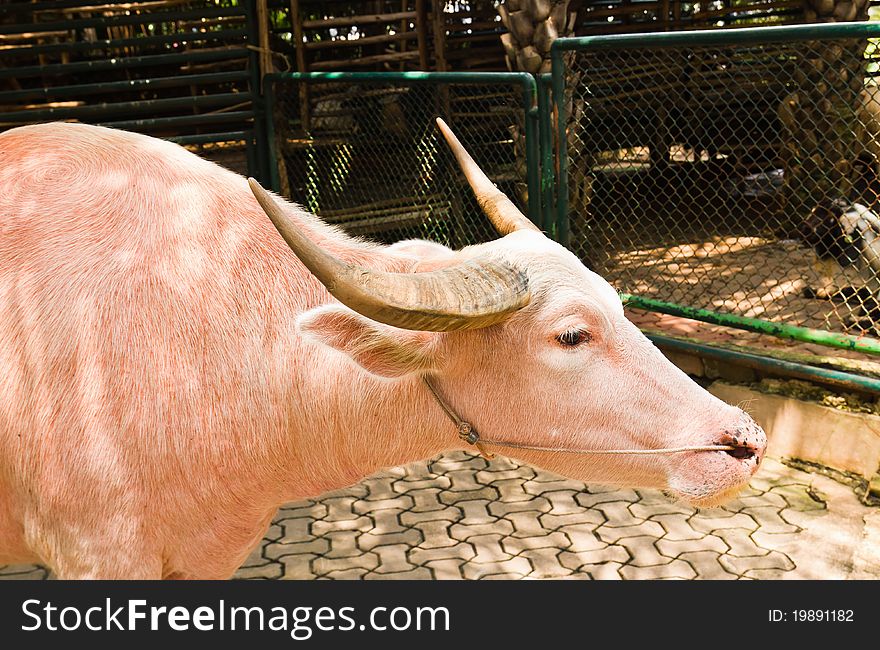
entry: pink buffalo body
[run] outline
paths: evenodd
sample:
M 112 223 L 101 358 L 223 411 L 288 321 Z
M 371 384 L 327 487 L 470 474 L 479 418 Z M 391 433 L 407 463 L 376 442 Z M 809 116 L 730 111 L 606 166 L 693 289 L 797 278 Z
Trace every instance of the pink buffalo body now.
M 338 258 L 373 269 L 419 272 L 466 256 L 487 255 L 523 270 L 531 288 L 530 304 L 497 325 L 455 332 L 409 331 L 374 322 L 341 305 L 301 263 L 264 214 L 243 178 L 169 143 L 140 135 L 83 125 L 50 124 L 14 129 L 0 135 L 0 563 L 40 562 L 65 578 L 223 578 L 231 575 L 262 536 L 280 503 L 348 485 L 380 468 L 425 458 L 463 444 L 420 378 L 427 373 L 449 402 L 488 437 L 550 447 L 647 448 L 719 444 L 735 439 L 748 453 L 692 452 L 655 456 L 598 456 L 522 451 L 518 458 L 577 479 L 663 488 L 692 503 L 711 503 L 733 493 L 754 473 L 764 449 L 764 434 L 745 413 L 712 397 L 666 360 L 624 316 L 616 292 L 566 250 L 535 231 L 516 231 L 496 241 L 457 252 L 426 242 L 404 242 L 388 248 L 352 239 L 290 203 L 285 212 L 311 239 Z M 577 346 L 559 343 L 565 332 L 582 333 Z

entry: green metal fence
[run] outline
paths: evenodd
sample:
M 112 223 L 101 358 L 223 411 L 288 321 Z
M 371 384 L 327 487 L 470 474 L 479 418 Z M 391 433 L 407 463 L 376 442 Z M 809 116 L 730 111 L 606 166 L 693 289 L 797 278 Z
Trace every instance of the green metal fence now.
M 540 173 L 537 92 L 534 76 L 522 73 L 293 73 L 270 75 L 264 79 L 270 156 L 276 164 L 269 166 L 273 189 L 351 233 L 387 242 L 410 238 L 428 238 L 457 248 L 497 237 L 481 213 L 436 126 L 435 117 L 443 117 L 493 181 L 519 204 L 535 223 L 544 226 Z
M 543 113 L 556 135 L 558 174 L 553 229 L 584 261 L 616 286 L 632 306 L 790 338 L 880 354 L 880 91 L 869 79 L 868 61 L 880 32 L 880 24 L 861 23 L 559 39 L 553 44 L 553 112 Z

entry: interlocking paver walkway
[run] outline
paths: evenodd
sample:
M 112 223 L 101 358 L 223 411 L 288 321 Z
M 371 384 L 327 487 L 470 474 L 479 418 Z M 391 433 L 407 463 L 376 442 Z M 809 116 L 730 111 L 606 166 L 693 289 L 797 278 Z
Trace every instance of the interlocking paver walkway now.
M 657 491 L 587 486 L 499 457 L 490 462 L 468 453 L 455 451 L 430 461 L 388 470 L 347 489 L 282 507 L 261 544 L 235 576 L 244 579 L 539 579 L 544 578 L 611 579 L 677 578 L 681 579 L 880 578 L 880 508 L 864 506 L 850 487 L 823 475 L 800 471 L 769 457 L 740 497 L 720 508 L 698 510 L 673 502 Z M 0 567 L 0 579 L 46 578 L 45 569 L 29 566 Z

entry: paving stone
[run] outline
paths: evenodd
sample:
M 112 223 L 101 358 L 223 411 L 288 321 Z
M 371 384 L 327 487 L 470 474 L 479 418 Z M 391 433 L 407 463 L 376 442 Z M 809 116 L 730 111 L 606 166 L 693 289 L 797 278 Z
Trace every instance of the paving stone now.
M 536 497 L 524 491 L 523 486 L 524 480 L 520 478 L 515 479 L 506 479 L 493 482 L 492 486 L 498 489 L 500 501 L 508 503 L 533 501 Z
M 741 512 L 748 515 L 758 522 L 762 533 L 795 533 L 799 531 L 799 527 L 788 523 L 781 518 L 779 512 L 779 508 L 772 506 L 767 507 L 747 508 Z
M 515 557 L 509 559 L 480 563 L 469 562 L 463 565 L 462 572 L 466 579 L 477 579 L 495 574 L 503 574 L 518 573 L 521 577 L 527 575 L 532 571 L 532 566 L 526 557 Z
M 312 570 L 312 562 L 317 556 L 313 554 L 300 554 L 296 555 L 289 555 L 281 557 L 279 561 L 283 566 L 283 579 L 296 580 L 312 580 L 317 578 L 317 574 Z
M 330 550 L 330 543 L 328 539 L 318 538 L 307 542 L 293 543 L 289 544 L 281 543 L 268 543 L 263 549 L 263 554 L 269 559 L 274 560 L 288 555 L 309 554 L 323 554 Z
M 739 528 L 752 531 L 758 529 L 758 523 L 746 514 L 738 513 L 732 516 L 719 517 L 708 517 L 698 513 L 690 518 L 689 522 L 692 528 L 698 531 L 709 533 L 720 529 L 731 528 Z
M 563 526 L 572 525 L 584 526 L 589 525 L 594 529 L 605 522 L 605 518 L 599 511 L 593 510 L 583 510 L 585 511 L 568 514 L 557 514 L 553 511 L 539 515 L 539 525 L 547 529 L 552 530 Z
M 516 469 L 522 466 L 522 464 L 512 458 L 502 455 L 496 455 L 492 460 L 487 463 L 486 470 L 500 472 Z M 536 473 L 540 470 L 534 469 Z
M 627 507 L 632 516 L 641 519 L 655 518 L 660 515 L 675 514 L 679 514 L 689 516 L 694 513 L 694 509 L 683 504 L 668 501 L 659 503 L 647 503 L 641 502 L 630 503 Z
M 588 576 L 595 580 L 623 580 L 619 570 L 624 566 L 621 562 L 615 561 L 610 561 L 599 564 L 586 564 L 580 567 L 578 572 Z
M 409 558 L 412 563 L 418 565 L 424 565 L 435 560 L 445 560 L 459 558 L 462 560 L 469 560 L 475 556 L 476 552 L 471 544 L 465 542 L 461 542 L 455 546 L 451 547 L 424 549 L 418 548 L 410 550 Z
M 372 552 L 365 552 L 359 555 L 347 558 L 332 559 L 324 557 L 318 557 L 313 560 L 312 565 L 313 570 L 316 574 L 321 575 L 326 574 L 333 571 L 359 567 L 364 569 L 371 570 L 375 569 L 379 564 L 379 559 L 376 553 Z
M 701 539 L 707 533 L 695 530 L 690 524 L 688 515 L 680 514 L 669 514 L 667 515 L 655 515 L 650 519 L 659 523 L 667 531 L 663 538 L 676 541 L 683 540 Z
M 552 480 L 540 481 L 536 476 L 534 479 L 527 481 L 522 485 L 525 492 L 538 496 L 545 492 L 562 491 L 571 491 L 575 493 L 580 493 L 585 491 L 586 487 L 584 483 L 579 481 L 562 478 L 553 478 Z
M 465 470 L 459 470 L 449 471 L 444 474 L 450 481 L 450 486 L 448 490 L 458 492 L 480 490 L 485 484 L 476 480 L 477 472 L 467 469 Z
M 462 508 L 454 506 L 443 506 L 441 509 L 428 511 L 418 512 L 409 511 L 400 513 L 399 518 L 402 525 L 409 527 L 416 526 L 424 522 L 439 521 L 455 522 L 463 519 Z
M 394 498 L 389 498 L 371 501 L 363 500 L 358 500 L 352 504 L 352 509 L 355 513 L 362 514 L 372 513 L 382 510 L 394 509 L 399 510 L 406 510 L 413 507 L 415 504 L 411 496 L 405 495 L 399 495 Z
M 513 524 L 509 521 L 505 519 L 498 519 L 491 523 L 471 525 L 467 525 L 460 523 L 453 524 L 449 530 L 449 535 L 455 539 L 463 541 L 468 541 L 475 536 L 491 534 L 498 534 L 504 536 L 511 534 L 513 531 Z
M 325 520 L 315 521 L 311 526 L 312 533 L 316 536 L 322 536 L 329 532 L 344 530 L 349 530 L 366 531 L 372 529 L 374 525 L 372 520 L 368 517 L 363 515 L 353 519 L 331 521 Z
M 330 549 L 324 555 L 330 558 L 351 557 L 359 554 L 362 552 L 357 543 L 357 539 L 362 533 L 358 531 L 343 530 L 330 532 L 323 535 L 321 539 L 328 540 Z
M 741 529 L 719 529 L 713 534 L 719 537 L 729 546 L 728 554 L 740 557 L 744 557 L 760 555 L 766 555 L 770 550 L 761 547 L 755 543 L 749 531 Z
M 551 512 L 558 515 L 586 513 L 587 509 L 579 505 L 575 499 L 578 492 L 571 490 L 558 490 L 560 491 L 545 492 L 542 496 L 550 501 L 551 505 Z
M 697 579 L 712 580 L 735 580 L 738 576 L 725 570 L 719 561 L 720 554 L 710 550 L 694 551 L 682 553 L 677 559 L 687 562 L 695 571 Z
M 747 571 L 742 578 L 766 580 L 778 580 L 787 578 L 788 571 L 777 569 L 754 569 Z
M 457 492 L 451 491 L 444 491 L 440 492 L 439 497 L 440 501 L 445 504 L 450 505 L 465 501 L 478 500 L 487 500 L 493 502 L 499 498 L 498 490 L 494 487 L 489 486 L 485 486 L 478 490 Z
M 476 551 L 476 555 L 470 559 L 469 563 L 483 563 L 496 562 L 509 559 L 512 555 L 504 550 L 500 543 L 501 540 L 504 536 L 500 534 L 487 534 L 472 537 L 469 542 Z
M 560 528 L 558 532 L 564 533 L 570 542 L 566 549 L 574 552 L 598 550 L 607 546 L 607 544 L 599 539 L 595 533 L 595 525 L 591 524 L 577 524 L 564 526 Z
M 572 570 L 567 568 L 560 564 L 558 556 L 560 552 L 558 548 L 547 547 L 549 548 L 537 548 L 524 551 L 519 555 L 528 559 L 533 568 L 532 572 L 527 576 L 530 578 L 537 578 L 542 579 L 564 577 L 572 574 Z
M 604 548 L 595 550 L 574 552 L 570 551 L 563 551 L 558 555 L 560 564 L 566 567 L 574 570 L 588 564 L 597 564 L 605 562 L 617 562 L 624 563 L 629 561 L 630 557 L 626 549 L 620 546 L 612 545 Z
M 367 551 L 380 548 L 385 545 L 390 545 L 405 544 L 411 546 L 415 546 L 419 544 L 423 541 L 422 533 L 417 529 L 413 528 L 405 529 L 401 532 L 378 534 L 371 531 L 364 532 L 358 539 L 358 546 L 363 550 Z
M 632 501 L 640 503 L 647 506 L 652 505 L 673 504 L 678 503 L 672 498 L 659 490 L 644 488 L 638 488 L 633 490 L 635 497 Z
M 48 573 L 44 568 L 33 565 L 12 565 L 6 568 L 11 570 L 2 574 L 2 580 L 44 580 L 48 578 Z
M 525 574 L 518 573 L 514 572 L 503 572 L 487 575 L 482 575 L 477 579 L 484 580 L 521 580 L 525 578 Z
M 654 544 L 655 538 L 651 536 L 639 536 L 635 537 L 627 537 L 619 540 L 618 544 L 626 548 L 632 558 L 629 564 L 637 567 L 652 566 L 662 564 L 668 564 L 673 559 L 660 554 Z
M 642 520 L 635 516 L 629 509 L 629 503 L 625 501 L 615 501 L 613 502 L 607 502 L 596 504 L 595 509 L 603 513 L 609 526 L 630 526 L 640 523 Z
M 461 566 L 465 563 L 465 559 L 439 559 L 424 563 L 425 567 L 430 569 L 435 579 L 440 580 L 463 580 L 464 577 L 461 571 Z
M 401 471 L 402 470 L 400 478 L 402 480 L 407 480 L 418 481 L 438 476 L 430 468 L 430 463 L 434 461 L 417 461 L 400 467 Z
M 429 580 L 433 579 L 433 575 L 431 569 L 427 567 L 417 567 L 407 571 L 391 573 L 383 573 L 373 572 L 367 573 L 363 578 L 367 580 Z
M 692 579 L 697 577 L 696 572 L 692 566 L 682 560 L 673 560 L 666 564 L 640 567 L 632 565 L 623 566 L 619 571 L 620 575 L 625 579 L 630 580 L 663 579 L 677 578 L 682 579 Z
M 751 533 L 751 538 L 758 547 L 764 548 L 770 550 L 778 550 L 786 546 L 797 539 L 793 533 L 768 533 L 760 529 Z M 815 540 L 812 546 L 812 551 L 819 553 Z M 828 551 L 834 552 L 833 548 Z
M 461 451 L 448 452 L 435 461 L 431 462 L 429 466 L 432 472 L 439 474 L 445 474 L 450 471 L 463 470 L 479 470 L 486 469 L 488 465 L 487 461 L 478 455 L 473 455 L 469 453 Z
M 755 496 L 741 496 L 723 505 L 722 509 L 727 512 L 735 513 L 740 511 L 745 508 L 752 507 L 775 506 L 779 508 L 787 507 L 788 504 L 782 496 L 771 491 Z
M 262 566 L 272 561 L 263 556 L 263 543 L 252 549 L 252 550 L 241 567 L 253 567 Z
M 414 491 L 423 490 L 429 488 L 436 488 L 439 490 L 445 490 L 450 488 L 451 484 L 451 480 L 446 476 L 437 476 L 431 475 L 430 477 L 419 480 L 397 480 L 393 486 L 394 492 L 398 494 L 406 494 Z
M 793 485 L 774 486 L 768 494 L 779 497 L 784 503 L 783 505 L 787 505 L 801 512 L 810 511 L 822 511 L 827 509 L 827 497 L 816 490 L 806 485 L 797 484 Z
M 279 527 L 282 533 L 275 541 L 286 543 L 306 542 L 315 538 L 311 531 L 311 527 L 314 521 L 310 518 L 296 518 L 294 519 L 284 519 L 279 522 Z
M 264 536 L 264 540 L 269 541 L 277 541 L 283 536 L 284 532 L 281 526 L 277 523 L 273 523 L 267 530 Z M 304 540 L 295 540 L 298 541 L 306 541 Z
M 464 517 L 461 519 L 461 523 L 469 525 L 491 523 L 498 519 L 488 511 L 489 500 L 475 500 L 463 501 L 457 506 L 464 513 Z
M 666 532 L 659 523 L 651 520 L 647 520 L 634 525 L 613 527 L 606 524 L 597 528 L 595 532 L 600 539 L 608 543 L 615 543 L 624 538 L 642 536 L 662 537 Z
M 327 506 L 327 514 L 322 520 L 330 522 L 343 521 L 357 519 L 360 514 L 353 510 L 353 506 L 359 499 L 352 496 L 341 496 L 327 499 L 322 502 Z
M 328 579 L 337 580 L 360 580 L 364 578 L 368 572 L 365 568 L 355 568 L 333 571 L 330 572 L 321 577 Z
M 655 540 L 655 546 L 662 555 L 672 558 L 677 557 L 684 553 L 711 551 L 718 553 L 724 553 L 728 551 L 728 546 L 721 538 L 714 535 L 705 535 L 704 537 L 694 540 L 677 540 L 663 539 Z
M 549 501 L 543 497 L 530 497 L 530 500 L 526 501 L 508 502 L 502 502 L 498 501 L 490 503 L 488 507 L 490 513 L 500 517 L 513 512 L 534 511 L 547 512 L 551 509 L 551 505 Z
M 382 509 L 374 512 L 370 512 L 368 516 L 374 523 L 374 530 L 370 532 L 377 534 L 385 534 L 389 533 L 402 532 L 408 528 L 401 523 L 400 518 L 405 511 L 397 509 Z
M 538 510 L 536 511 L 531 511 L 511 512 L 504 515 L 504 519 L 511 522 L 514 529 L 511 535 L 515 537 L 528 537 L 548 534 L 550 531 L 542 524 L 544 513 Z
M 371 501 L 378 500 L 393 499 L 397 493 L 395 491 L 393 487 L 400 477 L 393 475 L 384 474 L 384 475 L 375 476 L 365 479 L 360 483 L 367 491 L 363 499 Z
M 500 471 L 490 466 L 488 469 L 477 472 L 475 476 L 477 482 L 481 484 L 492 484 L 499 481 L 516 480 L 521 483 L 533 479 L 535 475 L 535 471 L 531 467 L 525 466 L 521 466 Z
M 453 546 L 460 542 L 449 535 L 449 528 L 453 522 L 442 520 L 425 521 L 414 524 L 414 527 L 418 529 L 422 534 L 423 541 L 418 545 L 422 548 L 441 548 Z
M 408 572 L 417 567 L 408 561 L 408 552 L 412 545 L 410 544 L 396 544 L 376 547 L 374 552 L 379 556 L 379 564 L 374 570 L 375 573 L 382 574 L 401 572 Z
M 428 512 L 446 509 L 447 505 L 440 500 L 440 494 L 445 492 L 438 489 L 426 489 L 408 493 L 413 499 L 414 504 L 410 509 L 411 512 Z
M 276 521 L 297 518 L 302 518 L 321 519 L 327 515 L 328 509 L 326 504 L 307 500 L 291 503 L 279 509 L 278 515 L 276 515 Z
M 576 496 L 576 500 L 582 507 L 591 508 L 601 503 L 621 501 L 622 502 L 633 502 L 638 501 L 639 497 L 634 490 L 628 489 L 619 490 L 611 489 L 603 490 L 597 486 L 590 486 L 589 491 L 579 492 Z
M 282 563 L 272 562 L 261 566 L 241 567 L 234 576 L 237 579 L 277 579 L 282 577 L 284 571 Z
M 504 550 L 512 555 L 516 555 L 526 550 L 549 548 L 559 550 L 570 547 L 570 540 L 563 532 L 556 532 L 547 535 L 539 536 L 516 538 L 518 537 L 506 537 L 500 542 Z
M 791 559 L 784 554 L 777 551 L 770 551 L 767 555 L 761 556 L 738 557 L 730 555 L 724 555 L 720 556 L 719 563 L 729 572 L 737 574 L 743 574 L 753 569 L 773 569 L 783 571 L 789 571 L 795 568 L 795 566 Z

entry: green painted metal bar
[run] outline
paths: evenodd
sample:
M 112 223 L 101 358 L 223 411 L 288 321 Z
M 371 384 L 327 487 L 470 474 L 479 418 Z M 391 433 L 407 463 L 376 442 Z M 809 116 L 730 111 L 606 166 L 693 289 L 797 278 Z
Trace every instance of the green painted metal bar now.
M 258 48 L 260 43 L 257 6 L 255 0 L 239 0 L 245 11 L 247 30 L 247 39 L 249 55 L 248 62 L 248 69 L 251 74 L 250 81 L 250 91 L 254 98 L 253 105 L 253 127 L 255 140 L 257 144 L 256 164 L 255 168 L 249 168 L 249 174 L 262 183 L 267 183 L 269 163 L 264 114 L 263 84 L 260 57 Z
M 275 122 L 273 112 L 276 105 L 275 92 L 275 84 L 267 78 L 264 78 L 263 86 L 265 103 L 264 107 L 266 118 L 266 156 L 268 160 L 268 170 L 269 174 L 270 188 L 278 194 L 281 190 L 281 186 L 278 162 L 276 156 L 283 155 L 277 145 L 276 139 Z
M 551 91 L 552 75 L 544 74 L 537 77 L 538 89 L 539 132 L 541 159 L 541 166 L 542 222 L 540 226 L 552 239 L 557 239 L 554 197 L 554 162 L 551 99 L 550 95 Z
M 703 357 L 744 366 L 757 370 L 787 377 L 805 380 L 851 390 L 880 394 L 880 379 L 783 360 L 691 342 L 659 335 L 647 335 L 650 340 L 662 350 L 667 350 L 689 354 L 695 354 Z
M 254 133 L 250 130 L 241 130 L 239 131 L 220 132 L 208 134 L 177 136 L 165 138 L 166 140 L 183 145 L 190 145 L 243 140 L 247 142 L 251 140 Z
M 243 70 L 228 72 L 212 73 L 126 80 L 121 81 L 27 89 L 0 92 L 0 102 L 26 100 L 50 100 L 65 97 L 81 97 L 100 94 L 132 91 L 132 92 L 188 86 L 226 83 L 248 80 L 250 72 Z
M 169 54 L 151 55 L 103 60 L 55 64 L 40 66 L 27 66 L 16 68 L 0 68 L 0 78 L 36 76 L 47 76 L 87 72 L 165 65 L 171 63 L 198 62 L 209 62 L 234 59 L 242 59 L 248 56 L 249 51 L 246 47 L 217 51 L 197 51 Z
M 225 40 L 236 41 L 247 34 L 244 28 L 193 32 L 181 32 L 152 36 L 143 36 L 135 38 L 117 39 L 104 39 L 86 42 L 71 42 L 17 46 L 2 50 L 3 56 L 44 54 L 62 52 L 89 52 L 130 46 L 145 47 L 173 43 L 183 43 Z
M 672 303 L 621 293 L 621 300 L 628 306 L 647 310 L 760 333 L 783 338 L 873 354 L 880 354 L 880 340 L 813 329 L 722 313 L 704 309 L 683 306 Z
M 114 115 L 182 108 L 215 108 L 253 101 L 250 93 L 219 93 L 212 95 L 199 95 L 160 99 L 112 103 L 103 103 L 83 106 L 54 108 L 38 110 L 28 110 L 0 113 L 0 122 L 33 122 L 54 120 L 107 118 Z
M 146 13 L 123 16 L 110 16 L 98 18 L 85 18 L 43 23 L 15 24 L 0 25 L 0 34 L 34 33 L 75 30 L 92 27 L 101 27 L 146 24 L 173 23 L 188 19 L 233 17 L 245 15 L 245 11 L 240 7 L 218 7 L 160 13 Z
M 635 48 L 640 50 L 663 47 L 677 47 L 755 45 L 816 40 L 829 40 L 851 38 L 880 38 L 880 22 L 854 22 L 741 28 L 724 30 L 715 29 L 674 32 L 661 32 L 646 34 L 620 34 L 559 38 L 552 44 L 551 52 L 559 52 L 577 50 L 614 49 Z
M 349 72 L 275 73 L 264 77 L 264 83 L 285 80 L 312 82 L 348 82 L 452 84 L 480 84 L 521 85 L 523 107 L 525 114 L 527 179 L 529 190 L 528 216 L 536 223 L 540 223 L 541 217 L 540 166 L 538 144 L 538 127 L 537 84 L 533 75 L 521 72 Z
M 230 111 L 226 112 L 198 115 L 177 116 L 162 118 L 149 118 L 98 123 L 102 126 L 128 130 L 135 130 L 183 126 L 199 126 L 211 124 L 248 121 L 253 119 L 254 115 L 253 111 Z
M 570 247 L 570 235 L 568 206 L 569 190 L 568 183 L 567 114 L 565 103 L 565 68 L 562 56 L 563 49 L 551 47 L 551 80 L 553 100 L 556 109 L 557 129 L 556 155 L 558 167 L 556 185 L 556 219 L 555 228 L 557 236 L 556 238 L 563 246 Z

